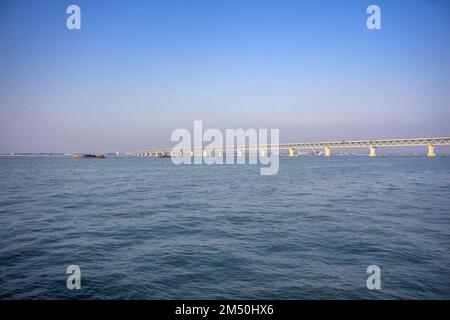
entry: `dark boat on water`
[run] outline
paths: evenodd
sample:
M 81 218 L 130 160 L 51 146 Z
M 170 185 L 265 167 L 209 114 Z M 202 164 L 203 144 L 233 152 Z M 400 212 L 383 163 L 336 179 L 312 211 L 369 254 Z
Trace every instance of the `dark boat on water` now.
M 74 155 L 74 158 L 79 159 L 101 159 L 105 158 L 105 155 L 103 154 L 78 154 Z

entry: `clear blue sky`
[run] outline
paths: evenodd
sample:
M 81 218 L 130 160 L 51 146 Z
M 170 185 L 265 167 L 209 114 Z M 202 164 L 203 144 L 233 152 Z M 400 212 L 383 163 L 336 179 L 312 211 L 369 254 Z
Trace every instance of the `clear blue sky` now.
M 450 136 L 450 1 L 425 0 L 421 1 L 312 1 L 217 0 L 149 1 L 10 1 L 0 0 L 0 152 L 75 151 L 123 151 L 173 145 L 170 141 L 171 130 L 181 127 L 191 128 L 194 120 L 203 120 L 206 127 L 229 128 L 279 128 L 282 142 L 315 140 L 434 136 Z M 382 9 L 382 30 L 371 31 L 366 28 L 366 7 L 377 3 Z M 71 4 L 80 5 L 82 13 L 82 30 L 69 31 L 66 27 L 66 7 Z

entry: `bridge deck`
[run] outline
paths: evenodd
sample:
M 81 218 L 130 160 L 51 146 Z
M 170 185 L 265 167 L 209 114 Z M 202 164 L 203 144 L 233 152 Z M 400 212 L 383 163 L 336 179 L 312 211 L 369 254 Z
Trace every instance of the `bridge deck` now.
M 187 148 L 183 150 L 182 148 L 172 149 L 161 149 L 141 151 L 136 152 L 135 154 L 166 154 L 174 152 L 188 151 L 197 152 L 201 152 L 205 150 L 235 150 L 276 149 L 288 149 L 333 148 L 346 148 L 369 147 L 399 147 L 422 146 L 435 146 L 450 145 L 450 137 L 436 137 L 432 138 L 415 138 L 393 139 L 358 140 L 344 141 L 309 142 L 273 144 L 259 145 L 235 146 L 221 146 L 213 148 L 204 147 L 200 148 Z

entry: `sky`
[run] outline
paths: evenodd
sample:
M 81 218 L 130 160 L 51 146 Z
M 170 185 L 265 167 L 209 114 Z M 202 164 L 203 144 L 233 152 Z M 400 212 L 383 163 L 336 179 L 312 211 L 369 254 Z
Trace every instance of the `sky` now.
M 194 120 L 202 120 L 205 128 L 263 128 L 280 130 L 280 142 L 450 136 L 450 1 L 426 0 L 353 1 L 317 0 L 183 0 L 121 1 L 107 0 L 70 1 L 60 0 L 46 1 L 0 0 L 0 152 L 121 152 L 174 146 L 169 137 L 175 128 L 192 129 Z M 381 9 L 381 30 L 370 30 L 366 27 L 367 7 L 376 3 Z M 66 8 L 73 3 L 81 8 L 81 30 L 68 30 Z

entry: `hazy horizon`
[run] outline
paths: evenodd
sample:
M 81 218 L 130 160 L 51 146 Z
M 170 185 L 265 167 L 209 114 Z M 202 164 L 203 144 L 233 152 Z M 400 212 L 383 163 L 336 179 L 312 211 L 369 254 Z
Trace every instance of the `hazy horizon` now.
M 91 1 L 16 1 L 0 3 L 0 153 L 19 152 L 123 152 L 173 146 L 169 136 L 175 128 L 193 128 L 193 120 L 203 120 L 204 128 L 280 128 L 280 142 L 449 136 L 450 102 L 450 1 L 348 1 L 341 3 L 322 1 L 109 1 Z M 66 7 L 71 4 L 79 4 L 82 14 L 82 30 L 67 30 L 66 25 Z M 382 30 L 366 29 L 366 7 L 371 4 L 380 5 L 382 14 Z

